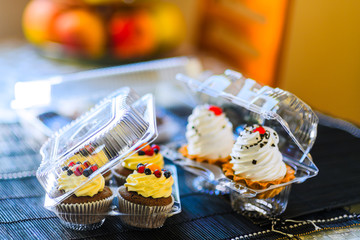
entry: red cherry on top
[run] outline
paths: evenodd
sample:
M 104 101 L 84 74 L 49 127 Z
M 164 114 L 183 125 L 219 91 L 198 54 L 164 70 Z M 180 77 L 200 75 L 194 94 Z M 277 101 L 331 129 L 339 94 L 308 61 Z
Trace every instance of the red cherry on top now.
M 140 173 L 144 173 L 145 170 L 145 166 L 143 165 L 141 166 L 140 166 L 137 168 L 137 172 Z
M 208 110 L 213 112 L 216 116 L 218 116 L 222 114 L 222 109 L 219 107 L 217 106 L 213 106 L 213 105 L 209 107 Z
M 265 134 L 266 130 L 262 127 L 260 127 L 262 126 L 258 127 L 252 131 L 255 132 L 253 133 L 258 132 L 261 134 Z
M 154 150 L 151 148 L 150 148 L 145 151 L 145 155 L 150 156 L 152 156 L 154 154 Z
M 154 175 L 158 178 L 160 178 L 162 174 L 160 170 L 157 169 L 154 171 Z

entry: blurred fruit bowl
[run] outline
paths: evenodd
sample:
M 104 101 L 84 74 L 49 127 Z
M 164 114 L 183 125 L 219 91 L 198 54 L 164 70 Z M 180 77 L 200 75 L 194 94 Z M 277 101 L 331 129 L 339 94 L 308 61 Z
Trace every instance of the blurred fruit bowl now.
M 47 56 L 66 59 L 87 60 L 98 62 L 128 62 L 148 59 L 165 54 L 179 46 L 185 37 L 185 22 L 182 14 L 176 5 L 169 2 L 150 0 L 141 0 L 128 2 L 120 0 L 31 0 L 23 12 L 23 32 L 28 41 L 39 48 Z

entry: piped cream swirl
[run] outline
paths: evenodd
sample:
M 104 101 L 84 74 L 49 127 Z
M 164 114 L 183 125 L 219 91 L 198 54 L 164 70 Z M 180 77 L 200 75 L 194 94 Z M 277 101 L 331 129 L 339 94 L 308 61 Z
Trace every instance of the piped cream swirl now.
M 159 179 L 153 174 L 147 175 L 144 173 L 139 173 L 135 171 L 127 177 L 126 182 L 123 186 L 127 187 L 128 191 L 132 191 L 136 192 L 144 197 L 161 198 L 165 198 L 170 196 L 172 192 L 172 186 L 174 182 L 172 175 L 168 178 L 165 177 L 163 173 Z
M 230 161 L 233 165 L 234 174 L 254 181 L 271 181 L 283 178 L 286 174 L 286 166 L 283 160 L 282 154 L 279 150 L 278 145 L 279 140 L 278 135 L 274 130 L 268 127 L 262 127 L 265 129 L 265 133 L 261 135 L 259 131 L 253 131 L 260 126 L 258 124 L 250 127 L 246 127 L 240 134 L 232 150 L 231 156 L 232 160 Z
M 89 182 L 85 184 L 75 191 L 74 193 L 77 197 L 84 196 L 88 196 L 92 197 L 96 194 L 104 190 L 105 182 L 104 177 L 100 174 L 95 177 Z M 74 173 L 70 176 L 68 176 L 66 171 L 65 171 L 63 172 L 62 172 L 58 181 L 59 185 L 58 189 L 61 190 L 65 190 L 63 191 L 68 192 L 76 188 L 81 184 L 88 179 L 88 178 L 82 175 L 77 177 Z
M 213 159 L 219 159 L 228 157 L 230 154 L 234 143 L 232 129 L 232 125 L 223 112 L 219 115 L 215 115 L 212 111 L 208 110 L 209 106 L 207 105 L 200 105 L 195 108 L 192 113 L 188 119 L 188 123 L 186 129 L 186 137 L 188 144 L 187 150 L 190 155 L 195 155 L 202 158 Z

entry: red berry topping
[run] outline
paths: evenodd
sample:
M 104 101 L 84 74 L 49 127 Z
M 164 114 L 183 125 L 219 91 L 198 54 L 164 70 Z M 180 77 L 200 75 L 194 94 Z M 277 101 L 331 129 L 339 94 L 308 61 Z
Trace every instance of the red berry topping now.
M 70 167 L 74 166 L 75 164 L 75 163 L 71 161 L 68 165 Z
M 209 107 L 208 110 L 213 112 L 216 116 L 218 116 L 222 114 L 222 109 L 219 107 L 217 106 L 213 106 L 213 105 Z
M 154 171 L 154 175 L 158 178 L 160 178 L 162 174 L 160 170 L 159 171 L 158 169 Z
M 138 165 L 137 172 L 140 173 L 144 173 L 145 169 L 145 166 L 143 165 L 139 166 Z
M 98 168 L 97 164 L 93 164 L 95 165 L 91 165 L 90 168 L 94 173 Z
M 154 154 L 154 150 L 151 148 L 150 148 L 146 150 L 145 153 L 147 156 L 152 156 Z
M 265 134 L 266 130 L 262 127 L 260 127 L 262 126 L 258 127 L 252 131 L 255 132 L 253 133 L 258 132 L 261 134 Z
M 77 176 L 83 175 L 82 174 L 82 170 L 81 172 L 78 168 L 76 168 L 73 173 Z
M 88 161 L 86 161 L 82 164 L 86 167 L 84 168 L 89 168 L 87 167 L 91 166 L 91 163 Z
M 156 154 L 159 153 L 160 149 L 161 148 L 157 145 L 155 144 L 154 143 L 151 147 Z

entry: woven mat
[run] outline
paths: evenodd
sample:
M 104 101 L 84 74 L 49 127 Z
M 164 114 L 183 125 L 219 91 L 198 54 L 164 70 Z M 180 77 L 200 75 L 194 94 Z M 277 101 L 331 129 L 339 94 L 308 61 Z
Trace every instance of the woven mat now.
M 157 239 L 237 239 L 275 239 L 284 237 L 285 235 L 272 231 L 269 224 L 260 225 L 234 212 L 231 208 L 228 196 L 211 196 L 206 194 L 194 192 L 186 185 L 183 170 L 178 169 L 180 184 L 181 201 L 183 212 L 168 219 L 163 227 L 159 229 L 144 231 L 140 231 L 124 226 L 118 218 L 114 217 L 108 218 L 100 229 L 84 232 L 78 232 L 64 228 L 56 216 L 51 212 L 43 208 L 43 201 L 44 191 L 34 176 L 15 180 L 0 180 L 0 239 L 131 239 L 142 239 L 146 237 Z M 359 216 L 350 214 L 345 210 L 338 207 L 360 202 L 360 185 L 355 183 L 360 182 L 360 160 L 358 152 L 360 145 L 360 140 L 345 132 L 327 127 L 320 126 L 317 140 L 312 151 L 313 157 L 320 170 L 320 175 L 301 184 L 294 184 L 288 207 L 282 218 L 293 218 L 298 221 L 304 220 L 314 220 L 310 222 L 276 222 L 273 230 L 294 234 L 308 233 L 315 230 L 315 226 L 321 228 L 335 228 L 360 224 Z

